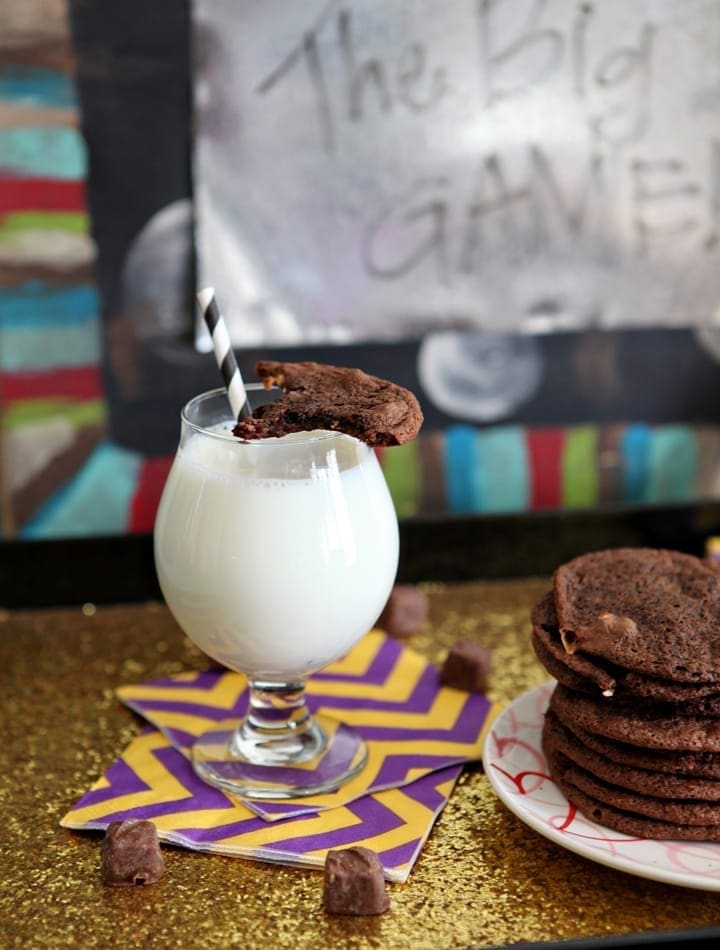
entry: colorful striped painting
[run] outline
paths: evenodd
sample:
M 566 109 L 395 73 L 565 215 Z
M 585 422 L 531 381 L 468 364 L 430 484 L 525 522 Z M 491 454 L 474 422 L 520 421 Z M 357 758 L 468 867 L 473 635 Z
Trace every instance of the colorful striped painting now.
M 112 442 L 102 372 L 103 344 L 101 302 L 93 277 L 95 256 L 86 190 L 88 155 L 82 135 L 66 0 L 5 0 L 0 6 L 0 448 L 0 535 L 6 538 L 43 538 L 150 531 L 171 458 L 145 458 Z M 631 419 L 622 424 L 548 427 L 451 425 L 444 429 L 425 430 L 415 443 L 379 453 L 399 516 L 514 513 L 532 510 L 575 509 L 615 503 L 650 504 L 714 497 L 720 493 L 720 428 L 712 426 L 654 425 Z
M 79 128 L 79 117 L 72 75 L 72 54 L 65 3 L 53 0 L 31 3 L 14 0 L 4 3 L 0 15 L 0 345 L 0 420 L 3 454 L 0 517 L 3 536 L 21 536 L 39 508 L 82 469 L 104 438 L 106 416 L 100 373 L 100 306 L 92 278 L 94 249 L 90 234 L 85 188 L 86 150 Z
M 414 452 L 385 449 L 381 459 L 398 512 L 405 515 L 458 514 L 507 514 L 536 510 L 585 509 L 614 504 L 660 504 L 716 497 L 720 481 L 720 428 L 715 426 L 653 425 L 638 423 L 549 427 L 451 425 L 443 431 L 421 434 Z

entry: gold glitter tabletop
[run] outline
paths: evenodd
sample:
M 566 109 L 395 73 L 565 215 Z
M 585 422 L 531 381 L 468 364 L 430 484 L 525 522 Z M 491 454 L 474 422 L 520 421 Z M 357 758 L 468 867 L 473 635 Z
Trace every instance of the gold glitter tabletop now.
M 114 695 L 117 686 L 204 666 L 204 658 L 183 635 L 162 604 L 141 605 L 0 613 L 1 781 L 0 947 L 295 947 L 463 948 L 708 926 L 720 921 L 720 894 L 676 887 L 631 876 L 576 856 L 530 830 L 495 797 L 479 764 L 467 768 L 431 834 L 407 884 L 389 886 L 392 908 L 378 918 L 327 917 L 321 908 L 322 874 L 165 847 L 166 873 L 158 885 L 110 889 L 100 880 L 100 835 L 61 829 L 59 819 L 108 767 L 143 725 Z M 548 585 L 543 579 L 425 586 L 431 601 L 430 622 L 408 644 L 438 663 L 454 639 L 473 638 L 494 649 L 491 699 L 508 701 L 548 678 L 529 646 L 529 610 Z

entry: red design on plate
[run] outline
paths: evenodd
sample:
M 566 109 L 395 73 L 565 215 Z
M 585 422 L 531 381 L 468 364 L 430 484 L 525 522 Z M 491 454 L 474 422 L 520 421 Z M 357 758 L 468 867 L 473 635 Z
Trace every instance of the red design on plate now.
M 519 697 L 498 716 L 487 736 L 483 757 L 485 772 L 498 796 L 509 809 L 534 830 L 567 849 L 597 862 L 640 876 L 688 887 L 720 891 L 720 844 L 712 842 L 660 841 L 628 836 L 598 824 L 578 811 L 551 780 L 541 748 L 541 735 L 544 713 L 555 683 L 550 682 Z

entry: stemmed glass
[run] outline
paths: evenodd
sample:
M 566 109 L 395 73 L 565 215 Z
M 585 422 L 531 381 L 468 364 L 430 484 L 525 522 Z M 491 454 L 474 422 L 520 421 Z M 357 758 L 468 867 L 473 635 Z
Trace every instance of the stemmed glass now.
M 398 524 L 393 504 L 375 453 L 366 444 L 337 432 L 315 432 L 249 442 L 232 437 L 233 420 L 225 390 L 219 389 L 195 397 L 182 409 L 180 443 L 160 501 L 154 532 L 156 569 L 164 599 L 183 630 L 210 658 L 248 677 L 248 708 L 242 721 L 231 729 L 211 731 L 197 740 L 191 753 L 195 770 L 205 781 L 241 798 L 272 799 L 311 795 L 336 789 L 357 773 L 367 760 L 365 742 L 347 725 L 310 713 L 304 692 L 308 676 L 346 654 L 374 624 L 392 590 L 398 563 Z

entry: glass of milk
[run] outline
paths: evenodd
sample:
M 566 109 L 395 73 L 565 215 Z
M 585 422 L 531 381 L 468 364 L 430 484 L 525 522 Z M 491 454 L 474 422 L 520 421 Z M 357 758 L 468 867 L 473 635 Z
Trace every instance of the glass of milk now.
M 228 668 L 245 674 L 248 680 L 248 712 L 236 728 L 213 730 L 198 740 L 193 749 L 193 767 L 204 780 L 240 798 L 285 798 L 322 793 L 339 787 L 362 769 L 368 752 L 362 739 L 347 725 L 311 714 L 304 699 L 307 677 L 343 656 L 370 630 L 388 599 L 395 579 L 398 560 L 398 525 L 394 507 L 375 452 L 359 440 L 336 432 L 318 431 L 247 442 L 231 436 L 234 421 L 224 389 L 197 395 L 182 410 L 180 443 L 160 501 L 154 532 L 156 569 L 165 600 L 183 630 L 205 653 Z

